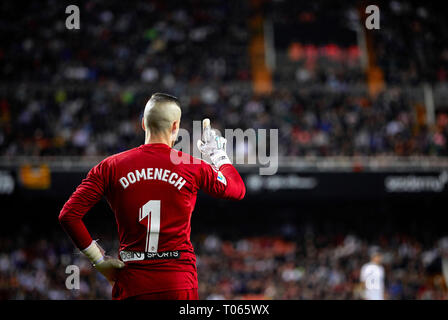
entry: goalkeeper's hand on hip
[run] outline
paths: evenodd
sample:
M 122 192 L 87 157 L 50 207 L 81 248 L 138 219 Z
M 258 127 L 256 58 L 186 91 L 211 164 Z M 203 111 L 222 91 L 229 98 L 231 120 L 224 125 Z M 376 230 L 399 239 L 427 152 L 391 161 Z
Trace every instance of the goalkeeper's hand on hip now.
M 213 165 L 218 169 L 225 164 L 232 164 L 226 152 L 226 146 L 227 140 L 223 137 L 217 135 L 216 131 L 211 128 L 209 119 L 204 119 L 202 123 L 203 128 L 203 132 L 202 139 L 197 141 L 197 146 L 201 153 L 209 157 Z
M 96 241 L 92 241 L 92 242 L 87 248 L 82 251 L 92 263 L 95 268 L 107 279 L 112 286 L 116 280 L 118 271 L 126 265 L 122 261 L 105 255 L 105 251 Z

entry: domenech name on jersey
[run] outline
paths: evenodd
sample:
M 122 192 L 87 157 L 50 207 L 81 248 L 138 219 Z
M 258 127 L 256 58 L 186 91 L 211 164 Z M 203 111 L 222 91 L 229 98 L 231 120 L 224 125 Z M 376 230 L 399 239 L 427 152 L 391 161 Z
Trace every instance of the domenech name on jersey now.
M 120 178 L 119 181 L 123 188 L 126 189 L 129 185 L 140 181 L 141 180 L 157 180 L 166 182 L 172 185 L 180 190 L 186 182 L 186 180 L 178 174 L 167 169 L 159 168 L 144 168 L 142 169 L 138 169 L 134 171 L 129 172 L 126 176 Z

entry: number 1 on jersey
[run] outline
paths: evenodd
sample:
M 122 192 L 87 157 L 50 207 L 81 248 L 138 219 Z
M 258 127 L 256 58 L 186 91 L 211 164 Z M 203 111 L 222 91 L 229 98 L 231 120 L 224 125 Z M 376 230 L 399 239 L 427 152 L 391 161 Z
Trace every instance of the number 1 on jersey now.
M 145 250 L 147 252 L 157 252 L 158 248 L 159 237 L 160 227 L 160 212 L 161 200 L 150 200 L 144 205 L 139 210 L 139 222 L 146 218 L 148 219 L 147 226 L 147 230 Z

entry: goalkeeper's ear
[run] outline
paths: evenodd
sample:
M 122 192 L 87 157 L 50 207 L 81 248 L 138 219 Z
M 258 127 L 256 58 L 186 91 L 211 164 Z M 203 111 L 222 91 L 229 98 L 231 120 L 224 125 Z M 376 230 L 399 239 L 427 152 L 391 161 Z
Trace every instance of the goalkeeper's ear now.
M 173 121 L 173 122 L 171 126 L 171 131 L 173 136 L 176 137 L 177 137 L 177 135 L 179 131 L 180 125 L 180 120 L 177 120 Z
M 180 120 L 174 120 L 171 126 L 171 147 L 173 147 L 177 139 L 179 131 L 180 125 Z

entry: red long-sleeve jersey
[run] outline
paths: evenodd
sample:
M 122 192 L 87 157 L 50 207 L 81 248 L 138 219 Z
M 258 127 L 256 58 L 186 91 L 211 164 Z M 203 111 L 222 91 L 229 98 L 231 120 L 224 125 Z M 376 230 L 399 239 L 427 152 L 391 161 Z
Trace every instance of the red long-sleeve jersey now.
M 121 299 L 132 296 L 148 293 L 197 288 L 196 260 L 193 247 L 190 240 L 191 217 L 195 204 L 198 190 L 201 189 L 214 197 L 239 200 L 245 196 L 245 186 L 240 176 L 234 167 L 228 164 L 221 166 L 219 171 L 205 161 L 197 159 L 163 144 L 148 144 L 108 157 L 92 169 L 65 204 L 59 215 L 59 221 L 79 249 L 84 249 L 93 241 L 82 220 L 82 218 L 104 195 L 114 213 L 118 228 L 120 251 L 163 253 L 177 251 L 181 252 L 180 257 L 127 262 L 125 267 L 119 271 L 118 278 L 114 286 L 112 295 L 114 299 Z M 184 159 L 181 163 L 172 159 Z

